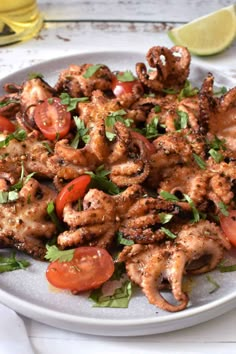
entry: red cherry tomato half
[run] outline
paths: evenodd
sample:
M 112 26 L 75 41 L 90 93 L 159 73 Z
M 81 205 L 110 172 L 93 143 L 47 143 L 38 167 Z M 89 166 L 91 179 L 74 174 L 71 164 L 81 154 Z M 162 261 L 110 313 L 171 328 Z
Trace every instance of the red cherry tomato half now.
M 100 286 L 110 278 L 114 271 L 114 263 L 112 258 L 108 252 L 104 249 L 99 247 L 81 247 L 76 249 L 72 261 L 64 262 L 55 261 L 49 264 L 46 273 L 46 277 L 50 284 L 58 288 L 70 290 L 76 292 L 80 292 L 97 288 Z
M 221 227 L 226 236 L 229 240 L 232 245 L 236 246 L 236 210 L 231 210 L 228 216 L 222 216 L 220 217 L 220 221 Z
M 68 203 L 76 201 L 80 198 L 82 198 L 85 194 L 88 186 L 91 181 L 91 176 L 87 175 L 81 175 L 73 180 L 63 187 L 59 194 L 57 196 L 55 204 L 58 217 L 62 218 L 64 206 Z
M 155 147 L 146 137 L 139 133 L 135 131 L 133 131 L 132 130 L 131 135 L 134 139 L 141 140 L 144 144 L 149 154 L 149 157 L 156 152 L 156 148 Z
M 44 102 L 39 104 L 35 107 L 34 118 L 36 125 L 46 138 L 50 140 L 54 140 L 59 137 L 59 138 L 63 138 L 69 132 L 71 124 L 71 114 L 67 110 L 66 106 L 62 104 L 60 98 L 51 98 L 52 102 L 45 100 Z
M 2 132 L 6 132 L 11 133 L 15 131 L 16 129 L 15 125 L 7 118 L 3 116 L 0 116 L 0 131 Z
M 118 97 L 122 95 L 122 94 L 133 93 L 134 91 L 137 92 L 143 92 L 143 88 L 141 83 L 137 80 L 136 79 L 132 81 L 127 81 L 123 82 L 118 80 L 118 79 L 114 74 L 112 81 L 112 90 L 115 96 Z

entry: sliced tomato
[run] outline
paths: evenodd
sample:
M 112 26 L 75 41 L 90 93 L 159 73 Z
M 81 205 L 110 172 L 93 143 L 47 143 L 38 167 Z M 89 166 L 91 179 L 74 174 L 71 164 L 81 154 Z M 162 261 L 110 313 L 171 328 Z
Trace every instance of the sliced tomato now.
M 83 197 L 85 194 L 88 186 L 91 181 L 91 176 L 87 175 L 81 175 L 73 180 L 63 187 L 59 194 L 57 196 L 55 204 L 58 217 L 62 218 L 64 206 L 68 203 L 77 201 L 78 199 Z
M 118 80 L 117 76 L 114 75 L 112 81 L 112 90 L 115 96 L 118 97 L 122 95 L 123 94 L 131 93 L 135 92 L 139 92 L 143 93 L 143 87 L 141 83 L 137 80 L 136 79 L 132 81 L 124 81 L 126 82 L 120 81 Z M 120 74 L 122 74 L 121 72 Z
M 61 289 L 67 289 L 76 292 L 80 292 L 97 288 L 100 286 L 110 278 L 114 271 L 114 263 L 112 258 L 108 252 L 104 249 L 99 247 L 80 247 L 75 250 L 73 258 L 71 261 L 65 262 L 55 261 L 49 264 L 46 273 L 46 277 L 50 284 Z
M 0 116 L 0 131 L 2 132 L 6 132 L 11 133 L 15 131 L 16 129 L 15 125 L 7 118 L 3 116 Z
M 149 154 L 149 157 L 156 152 L 156 148 L 155 147 L 146 137 L 139 133 L 135 131 L 131 131 L 131 136 L 136 139 L 141 140 L 144 144 Z
M 66 105 L 61 104 L 61 99 L 55 97 L 45 101 L 39 104 L 35 107 L 34 118 L 36 124 L 39 129 L 47 139 L 52 140 L 59 138 L 63 138 L 69 132 L 71 124 L 71 114 L 67 110 Z
M 226 236 L 229 240 L 232 245 L 236 246 L 236 210 L 233 210 L 229 211 L 229 216 L 222 216 L 220 217 L 220 221 L 221 227 Z

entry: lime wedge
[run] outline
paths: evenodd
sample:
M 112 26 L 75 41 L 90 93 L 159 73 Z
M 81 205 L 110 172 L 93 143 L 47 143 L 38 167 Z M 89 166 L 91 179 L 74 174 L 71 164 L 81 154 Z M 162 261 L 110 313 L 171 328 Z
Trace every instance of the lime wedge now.
M 235 38 L 236 34 L 236 22 L 235 5 L 232 5 L 194 20 L 189 23 L 173 29 L 168 32 L 169 37 L 175 44 L 187 47 L 191 53 L 201 56 L 212 55 L 222 51 L 229 47 Z

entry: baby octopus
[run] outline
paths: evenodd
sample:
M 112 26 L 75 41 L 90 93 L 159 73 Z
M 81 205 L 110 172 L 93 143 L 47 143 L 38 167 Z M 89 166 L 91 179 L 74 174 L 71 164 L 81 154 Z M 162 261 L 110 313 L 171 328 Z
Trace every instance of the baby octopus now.
M 199 223 L 191 225 L 186 225 L 178 235 L 173 243 L 167 242 L 160 245 L 138 245 L 126 246 L 119 255 L 118 262 L 125 262 L 128 276 L 142 288 L 150 303 L 164 310 L 174 312 L 182 310 L 187 307 L 189 300 L 188 295 L 183 290 L 183 278 L 184 274 L 201 274 L 214 269 L 217 265 L 222 260 L 224 249 L 229 249 L 230 245 L 223 234 L 219 227 L 208 221 L 200 221 Z M 170 287 L 175 303 L 163 296 L 160 291 L 168 285 Z
M 166 88 L 182 88 L 189 74 L 190 63 L 191 59 L 189 51 L 185 48 L 180 46 L 175 46 L 170 49 L 163 47 L 157 46 L 151 48 L 146 55 L 147 61 L 150 67 L 155 69 L 149 73 L 144 63 L 136 63 L 136 69 L 137 75 L 139 79 L 144 85 L 151 89 L 155 92 L 159 92 Z
M 45 243 L 56 234 L 56 225 L 48 218 L 47 209 L 48 203 L 54 200 L 56 196 L 56 192 L 46 186 L 41 184 L 32 177 L 22 188 L 19 192 L 19 196 L 16 201 L 0 204 L 0 247 L 14 247 L 27 253 L 33 257 L 43 259 L 45 254 Z

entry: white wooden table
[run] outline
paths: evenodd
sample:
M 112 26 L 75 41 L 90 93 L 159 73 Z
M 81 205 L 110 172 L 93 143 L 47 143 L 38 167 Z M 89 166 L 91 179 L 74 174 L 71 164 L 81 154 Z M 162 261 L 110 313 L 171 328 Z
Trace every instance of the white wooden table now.
M 152 45 L 160 45 L 173 46 L 167 36 L 166 30 L 172 27 L 231 4 L 228 0 L 197 1 L 191 0 L 170 1 L 150 0 L 145 1 L 137 0 L 123 1 L 109 0 L 86 0 L 37 0 L 46 20 L 44 26 L 38 37 L 27 42 L 0 48 L 0 78 L 20 69 L 46 60 L 84 52 L 93 51 L 123 49 L 142 50 L 146 52 Z M 72 354 L 84 353 L 88 354 L 111 353 L 137 354 L 150 353 L 236 353 L 236 309 L 222 316 L 203 324 L 190 328 L 170 333 L 143 337 L 114 337 L 99 337 L 73 333 L 50 327 L 25 318 L 24 320 L 29 337 L 36 354 L 62 354 L 66 352 Z M 206 58 L 193 58 L 194 61 L 217 67 L 227 71 L 236 79 L 236 72 L 234 61 L 236 54 L 236 43 L 230 49 L 217 56 Z

